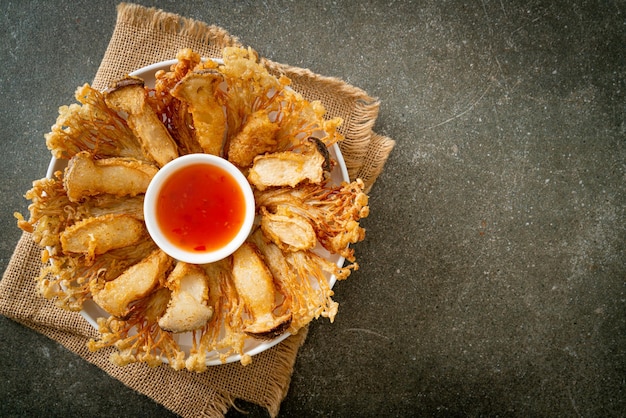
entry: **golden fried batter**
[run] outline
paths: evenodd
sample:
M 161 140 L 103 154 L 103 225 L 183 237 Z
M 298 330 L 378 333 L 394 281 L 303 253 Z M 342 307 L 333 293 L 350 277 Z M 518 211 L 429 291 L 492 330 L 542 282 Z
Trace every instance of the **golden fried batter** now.
M 276 136 L 279 126 L 276 122 L 270 122 L 267 110 L 259 110 L 249 116 L 240 132 L 233 138 L 230 141 L 228 149 L 228 160 L 238 166 L 244 168 L 249 167 L 252 163 L 255 157 L 269 152 L 273 152 L 277 150 L 278 142 Z
M 220 155 L 226 130 L 226 118 L 223 107 L 216 99 L 216 92 L 224 78 L 219 72 L 212 70 L 204 70 L 200 72 L 191 72 L 180 81 L 171 91 L 171 95 L 187 103 L 193 118 L 196 139 L 206 154 Z
M 315 146 L 309 146 L 306 152 L 300 153 L 287 151 L 264 155 L 256 157 L 248 175 L 249 181 L 259 190 L 264 190 L 269 187 L 278 186 L 288 186 L 293 187 L 305 181 L 312 183 L 320 183 L 323 179 L 323 170 L 325 159 L 319 152 Z
M 77 202 L 85 197 L 103 194 L 110 194 L 118 196 L 134 196 L 145 192 L 152 178 L 159 171 L 154 165 L 130 158 L 112 158 L 95 160 L 88 152 L 84 151 L 77 154 L 70 160 L 64 176 L 64 186 L 70 201 Z
M 266 236 L 283 250 L 290 251 L 306 250 L 314 248 L 317 242 L 316 235 L 313 226 L 306 218 L 291 211 L 288 206 L 279 206 L 276 208 L 276 213 L 271 213 L 264 207 L 261 208 L 261 228 Z
M 126 247 L 135 244 L 141 239 L 145 232 L 145 228 L 143 222 L 131 216 L 122 214 L 115 215 L 110 214 L 103 216 L 88 218 L 77 223 L 65 229 L 60 235 L 60 239 L 63 251 L 66 253 L 85 253 L 91 256 L 104 253 L 113 249 Z
M 288 327 L 291 320 L 291 314 L 276 317 L 273 313 L 275 306 L 275 292 L 272 275 L 259 254 L 254 244 L 246 242 L 233 254 L 233 280 L 238 293 L 243 300 L 252 317 L 252 322 L 246 325 L 245 332 L 259 338 L 273 337 L 280 334 Z
M 209 290 L 208 285 L 208 279 L 204 271 L 200 266 L 179 262 L 168 277 L 166 286 L 172 291 L 170 300 L 164 314 L 158 321 L 159 325 L 162 329 L 177 333 L 191 331 L 203 327 L 211 317 L 213 313 L 213 307 L 207 306 L 208 294 Z
M 159 283 L 165 276 L 172 264 L 173 260 L 159 249 L 153 252 L 143 260 L 129 268 L 116 279 L 104 283 L 100 280 L 91 282 L 91 291 L 93 295 L 93 300 L 102 308 L 110 314 L 117 317 L 123 317 L 127 315 L 131 303 L 144 297 L 150 293 Z
M 179 156 L 175 142 L 170 135 L 167 129 L 147 102 L 146 95 L 142 80 L 134 77 L 128 77 L 115 83 L 110 89 L 105 92 L 105 101 L 109 107 L 119 112 L 127 114 L 127 123 L 141 143 L 144 152 L 152 158 L 161 167 Z

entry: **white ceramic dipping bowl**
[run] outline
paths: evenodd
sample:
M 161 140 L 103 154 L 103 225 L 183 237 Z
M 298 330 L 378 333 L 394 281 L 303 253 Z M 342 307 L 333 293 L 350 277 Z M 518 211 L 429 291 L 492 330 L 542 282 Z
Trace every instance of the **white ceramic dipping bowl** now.
M 144 218 L 149 233 L 157 245 L 166 253 L 177 260 L 194 264 L 206 264 L 220 260 L 235 252 L 248 236 L 254 223 L 255 211 L 254 195 L 250 185 L 239 169 L 225 159 L 210 154 L 190 154 L 178 158 L 163 166 L 152 179 L 146 191 L 144 202 Z M 243 221 L 239 230 L 230 241 L 215 249 L 203 251 L 184 248 L 172 241 L 163 230 L 158 220 L 157 213 L 157 205 L 164 186 L 171 177 L 180 170 L 198 164 L 215 166 L 226 172 L 235 182 L 243 194 L 245 208 Z

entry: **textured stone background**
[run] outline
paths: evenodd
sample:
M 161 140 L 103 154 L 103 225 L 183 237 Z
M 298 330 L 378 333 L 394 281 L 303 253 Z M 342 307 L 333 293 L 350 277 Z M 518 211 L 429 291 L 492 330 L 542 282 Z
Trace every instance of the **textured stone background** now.
M 497 1 L 360 2 L 210 2 L 138 1 L 223 27 L 268 58 L 347 80 L 382 101 L 376 131 L 394 138 L 398 143 L 371 195 L 371 216 L 362 223 L 369 230 L 366 240 L 355 247 L 361 269 L 335 288 L 340 310 L 334 325 L 322 320 L 315 322 L 298 358 L 290 390 L 282 406 L 281 416 L 476 416 L 624 416 L 626 412 L 626 257 L 625 248 L 626 112 L 625 1 Z M 26 213 L 27 202 L 21 197 L 33 180 L 44 176 L 50 156 L 42 139 L 56 118 L 58 106 L 72 102 L 75 87 L 93 78 L 115 24 L 116 1 L 63 1 L 29 2 L 0 0 L 0 72 L 2 171 L 0 190 L 0 265 L 4 271 L 19 235 L 12 212 Z M 169 411 L 129 389 L 49 340 L 5 318 L 0 318 L 0 416 L 167 416 Z M 267 416 L 260 408 L 241 402 L 250 417 Z

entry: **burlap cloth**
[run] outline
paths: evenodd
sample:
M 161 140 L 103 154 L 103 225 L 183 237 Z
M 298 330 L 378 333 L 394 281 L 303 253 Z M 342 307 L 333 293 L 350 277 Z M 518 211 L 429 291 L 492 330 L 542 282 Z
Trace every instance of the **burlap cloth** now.
M 244 367 L 237 363 L 211 367 L 204 373 L 174 371 L 166 365 L 154 369 L 140 363 L 118 368 L 110 362 L 108 349 L 93 353 L 86 348 L 86 342 L 98 334 L 79 314 L 61 310 L 37 294 L 34 282 L 41 269 L 40 250 L 33 242 L 29 234 L 24 233 L 18 243 L 0 284 L 0 313 L 49 337 L 103 370 L 129 387 L 148 396 L 172 411 L 184 417 L 223 416 L 238 398 L 266 407 L 271 416 L 277 415 L 282 401 L 286 395 L 298 350 L 307 335 L 305 329 L 269 350 L 253 357 L 252 364 Z M 115 28 L 110 42 L 92 85 L 99 89 L 105 88 L 109 82 L 148 64 L 174 58 L 179 49 L 188 47 L 207 57 L 221 57 L 222 47 L 240 45 L 238 39 L 230 35 L 223 29 L 162 11 L 131 4 L 120 4 Z M 265 61 L 271 71 L 284 74 L 292 79 L 294 88 L 310 100 L 319 99 L 324 103 L 330 117 L 339 116 L 345 120 L 341 131 L 346 137 L 341 148 L 351 179 L 362 178 L 369 190 L 380 173 L 394 144 L 391 139 L 376 134 L 371 130 L 378 113 L 378 101 L 370 97 L 363 91 L 339 80 L 314 74 L 308 70 Z

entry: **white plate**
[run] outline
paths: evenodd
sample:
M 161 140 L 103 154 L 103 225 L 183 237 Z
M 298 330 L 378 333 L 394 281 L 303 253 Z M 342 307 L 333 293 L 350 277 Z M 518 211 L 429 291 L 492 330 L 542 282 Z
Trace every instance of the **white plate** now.
M 129 74 L 142 78 L 148 87 L 154 87 L 156 72 L 160 70 L 169 71 L 171 65 L 175 64 L 178 60 L 167 60 L 144 67 Z M 348 173 L 339 147 L 335 144 L 329 150 L 331 156 L 337 163 L 331 173 L 331 182 L 336 185 L 349 181 Z M 244 354 L 254 356 L 276 345 L 288 337 L 290 333 L 285 333 L 271 341 L 261 341 L 247 336 L 244 346 Z M 81 314 L 94 328 L 98 329 L 97 318 L 108 317 L 108 313 L 103 310 L 92 300 L 88 300 L 83 305 Z M 52 156 L 47 172 L 47 177 L 52 178 L 54 172 L 64 169 L 67 165 L 67 160 L 58 160 Z M 318 246 L 315 251 L 342 268 L 345 258 L 338 255 L 330 253 Z M 188 352 L 191 347 L 191 333 L 183 333 L 175 336 L 181 349 Z M 207 355 L 207 366 L 223 364 L 217 352 L 213 351 Z M 224 362 L 229 363 L 241 360 L 241 355 L 229 355 Z M 334 286 L 336 279 L 334 275 L 329 278 L 330 288 Z

